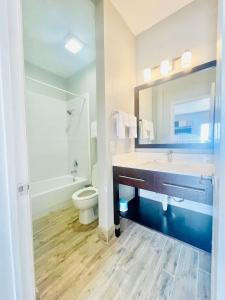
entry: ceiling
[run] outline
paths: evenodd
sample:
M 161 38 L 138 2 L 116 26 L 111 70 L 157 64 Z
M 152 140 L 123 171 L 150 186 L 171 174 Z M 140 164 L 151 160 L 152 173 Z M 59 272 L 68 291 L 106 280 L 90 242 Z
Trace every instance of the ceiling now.
M 67 78 L 86 67 L 95 60 L 95 10 L 93 2 L 89 0 L 23 0 L 23 14 L 24 36 L 24 43 L 25 61 L 35 65 L 64 78 Z M 75 56 L 64 48 L 64 43 L 67 36 L 71 34 L 80 40 L 84 44 L 84 48 Z
M 111 0 L 114 5 L 134 35 L 137 35 L 151 27 L 157 23 L 161 21 L 177 11 L 195 0 Z

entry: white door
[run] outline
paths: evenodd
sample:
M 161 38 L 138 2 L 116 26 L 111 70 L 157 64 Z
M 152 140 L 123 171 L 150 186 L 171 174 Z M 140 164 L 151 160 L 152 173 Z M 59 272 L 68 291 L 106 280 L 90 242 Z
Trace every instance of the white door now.
M 0 0 L 0 202 L 1 206 L 0 211 L 0 283 L 0 299 L 9 300 L 31 300 L 35 299 L 35 289 L 33 257 L 32 232 L 32 226 L 30 204 L 27 188 L 28 184 L 28 162 L 26 138 L 26 126 L 24 92 L 24 77 L 23 62 L 21 4 L 19 0 Z

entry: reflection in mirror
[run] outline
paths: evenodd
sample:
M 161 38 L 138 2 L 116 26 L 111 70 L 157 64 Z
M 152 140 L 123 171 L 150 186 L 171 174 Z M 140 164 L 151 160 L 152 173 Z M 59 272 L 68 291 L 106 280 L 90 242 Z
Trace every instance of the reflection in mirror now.
M 139 144 L 193 144 L 199 143 L 203 144 L 212 142 L 213 136 L 213 122 L 214 100 L 215 79 L 216 75 L 216 67 L 196 72 L 161 84 L 143 89 L 139 91 L 139 116 L 138 120 L 139 126 Z

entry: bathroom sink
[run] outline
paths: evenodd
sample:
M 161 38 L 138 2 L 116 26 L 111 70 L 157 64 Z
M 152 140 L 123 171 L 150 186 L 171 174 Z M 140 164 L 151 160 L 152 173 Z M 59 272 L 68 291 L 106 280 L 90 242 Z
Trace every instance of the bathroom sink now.
M 172 162 L 160 161 L 157 160 L 153 161 L 143 162 L 140 164 L 140 168 L 156 171 L 163 172 L 175 173 L 180 174 L 186 174 L 204 176 L 212 176 L 213 172 L 213 165 L 211 164 L 203 164 L 180 162 Z
M 180 163 L 161 161 L 154 160 L 154 161 L 143 162 L 142 165 L 148 167 L 160 168 L 173 169 L 181 169 L 189 166 L 191 164 L 185 163 Z
M 212 176 L 214 172 L 214 168 L 213 164 L 207 163 L 202 163 L 190 162 L 178 160 L 174 160 L 171 162 L 164 160 L 157 159 L 153 160 L 147 160 L 143 158 L 137 158 L 133 159 L 126 159 L 118 160 L 114 162 L 114 166 L 139 169 L 147 170 L 151 171 L 171 173 L 183 175 L 198 176 L 203 176 L 210 177 Z

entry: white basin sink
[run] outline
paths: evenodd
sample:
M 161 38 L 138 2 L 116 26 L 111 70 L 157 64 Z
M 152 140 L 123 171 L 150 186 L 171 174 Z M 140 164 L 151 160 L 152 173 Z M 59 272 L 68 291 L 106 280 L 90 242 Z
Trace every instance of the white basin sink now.
M 170 171 L 180 171 L 189 169 L 191 166 L 193 169 L 193 165 L 190 166 L 190 164 L 184 163 L 167 162 L 159 161 L 149 161 L 151 162 L 146 162 L 142 164 L 143 166 L 149 169 L 165 170 Z
M 160 161 L 154 160 L 156 161 L 151 161 L 143 162 L 142 165 L 145 166 L 161 168 L 168 168 L 170 169 L 187 167 L 191 164 L 185 163 L 169 162 Z
M 201 164 L 185 162 L 180 162 L 175 161 L 171 162 L 156 160 L 152 161 L 148 161 L 140 159 L 136 159 L 138 160 L 130 160 L 118 163 L 117 166 L 134 168 L 152 171 L 164 172 L 169 173 L 197 176 L 212 176 L 214 172 L 214 168 L 212 164 L 203 163 Z
M 195 164 L 183 162 L 174 162 L 154 161 L 148 161 L 150 162 L 145 162 L 141 164 L 144 169 L 146 169 L 156 171 L 174 173 L 179 174 L 183 174 L 203 176 L 212 176 L 213 174 L 213 165 L 209 164 L 199 164 L 193 163 Z

